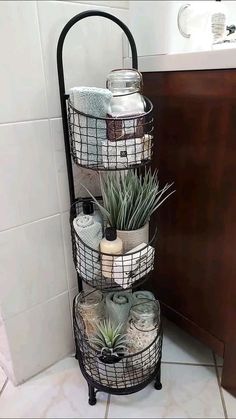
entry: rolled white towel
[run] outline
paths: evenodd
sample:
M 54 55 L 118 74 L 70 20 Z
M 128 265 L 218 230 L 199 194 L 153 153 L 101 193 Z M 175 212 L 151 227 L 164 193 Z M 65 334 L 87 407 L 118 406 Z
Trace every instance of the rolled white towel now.
M 140 303 L 140 300 L 155 300 L 155 296 L 154 295 L 151 291 L 141 290 L 139 291 L 137 291 L 133 292 L 133 305 Z
M 131 293 L 123 291 L 119 292 L 111 292 L 107 294 L 106 299 L 106 314 L 113 324 L 118 325 L 116 324 L 121 324 L 125 326 L 128 319 L 130 309 L 132 305 L 132 293 Z
M 78 236 L 76 236 L 77 255 L 77 268 L 78 272 L 81 276 L 87 280 L 91 281 L 101 276 L 101 266 L 98 260 L 98 255 L 99 245 L 102 238 L 102 226 L 99 222 L 95 221 L 92 216 L 88 215 L 83 215 L 81 214 L 73 220 L 73 226 Z M 91 250 L 87 246 L 88 246 L 96 251 Z

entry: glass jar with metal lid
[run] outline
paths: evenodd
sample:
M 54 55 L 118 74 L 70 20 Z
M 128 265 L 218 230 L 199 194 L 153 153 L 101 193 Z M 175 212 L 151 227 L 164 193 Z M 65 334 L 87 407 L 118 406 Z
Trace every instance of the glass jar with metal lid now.
M 142 116 L 145 112 L 145 102 L 141 93 L 143 83 L 141 74 L 138 70 L 132 69 L 121 69 L 117 70 L 114 70 L 109 73 L 106 84 L 107 88 L 113 93 L 113 97 L 110 103 L 110 108 L 107 115 L 112 118 L 127 118 L 127 121 L 117 121 L 114 127 L 113 123 L 108 124 L 108 136 L 109 140 L 113 141 L 131 138 L 138 138 L 144 136 L 143 125 L 143 120 Z M 139 118 L 132 118 L 136 116 Z

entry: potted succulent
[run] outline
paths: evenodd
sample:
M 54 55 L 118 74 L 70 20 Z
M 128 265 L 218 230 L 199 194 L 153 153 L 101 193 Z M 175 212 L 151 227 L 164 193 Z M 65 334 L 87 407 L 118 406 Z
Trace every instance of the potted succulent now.
M 99 359 L 104 363 L 109 364 L 113 364 L 119 362 L 123 357 L 125 353 L 126 349 L 126 335 L 122 333 L 122 324 L 113 325 L 109 319 L 97 324 L 97 330 L 94 335 L 90 338 L 90 342 L 93 344 L 96 349 L 100 351 Z
M 151 216 L 174 191 L 173 190 L 166 194 L 173 184 L 167 184 L 160 190 L 159 183 L 156 170 L 153 174 L 148 169 L 143 176 L 139 176 L 136 170 L 130 170 L 126 173 L 119 172 L 115 173 L 109 173 L 105 176 L 101 176 L 101 189 L 103 200 L 103 205 L 86 189 L 97 205 L 110 226 L 117 228 L 117 234 L 123 242 L 124 252 L 128 252 L 140 244 L 149 242 L 149 221 Z

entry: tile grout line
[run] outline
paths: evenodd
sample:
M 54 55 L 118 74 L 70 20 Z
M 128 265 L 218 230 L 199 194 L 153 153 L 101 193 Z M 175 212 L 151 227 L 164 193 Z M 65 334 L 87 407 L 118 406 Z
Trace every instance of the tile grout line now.
M 104 419 L 108 419 L 109 410 L 111 398 L 111 396 L 109 393 L 108 396 L 106 406 Z
M 2 395 L 6 387 L 9 380 L 7 376 L 6 379 L 0 391 L 0 397 Z
M 213 367 L 215 366 L 214 362 L 213 364 L 209 364 L 205 363 L 206 364 L 196 363 L 192 363 L 182 362 L 166 361 L 162 361 L 162 364 L 178 365 L 195 366 Z
M 216 360 L 216 358 L 214 352 L 211 353 L 213 353 L 213 357 L 215 365 L 215 368 L 217 380 L 220 396 L 223 410 L 225 419 L 228 419 L 228 415 L 223 393 L 220 380 L 218 366 Z

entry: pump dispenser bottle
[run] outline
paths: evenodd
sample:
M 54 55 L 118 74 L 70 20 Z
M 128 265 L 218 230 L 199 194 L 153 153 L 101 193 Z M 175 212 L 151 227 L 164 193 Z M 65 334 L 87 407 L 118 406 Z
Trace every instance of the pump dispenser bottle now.
M 105 278 L 112 278 L 113 256 L 122 254 L 123 250 L 123 244 L 122 240 L 118 237 L 117 238 L 117 233 L 116 229 L 112 227 L 108 227 L 105 231 L 105 237 L 101 240 L 100 245 L 100 251 L 105 254 L 102 254 L 102 273 Z

